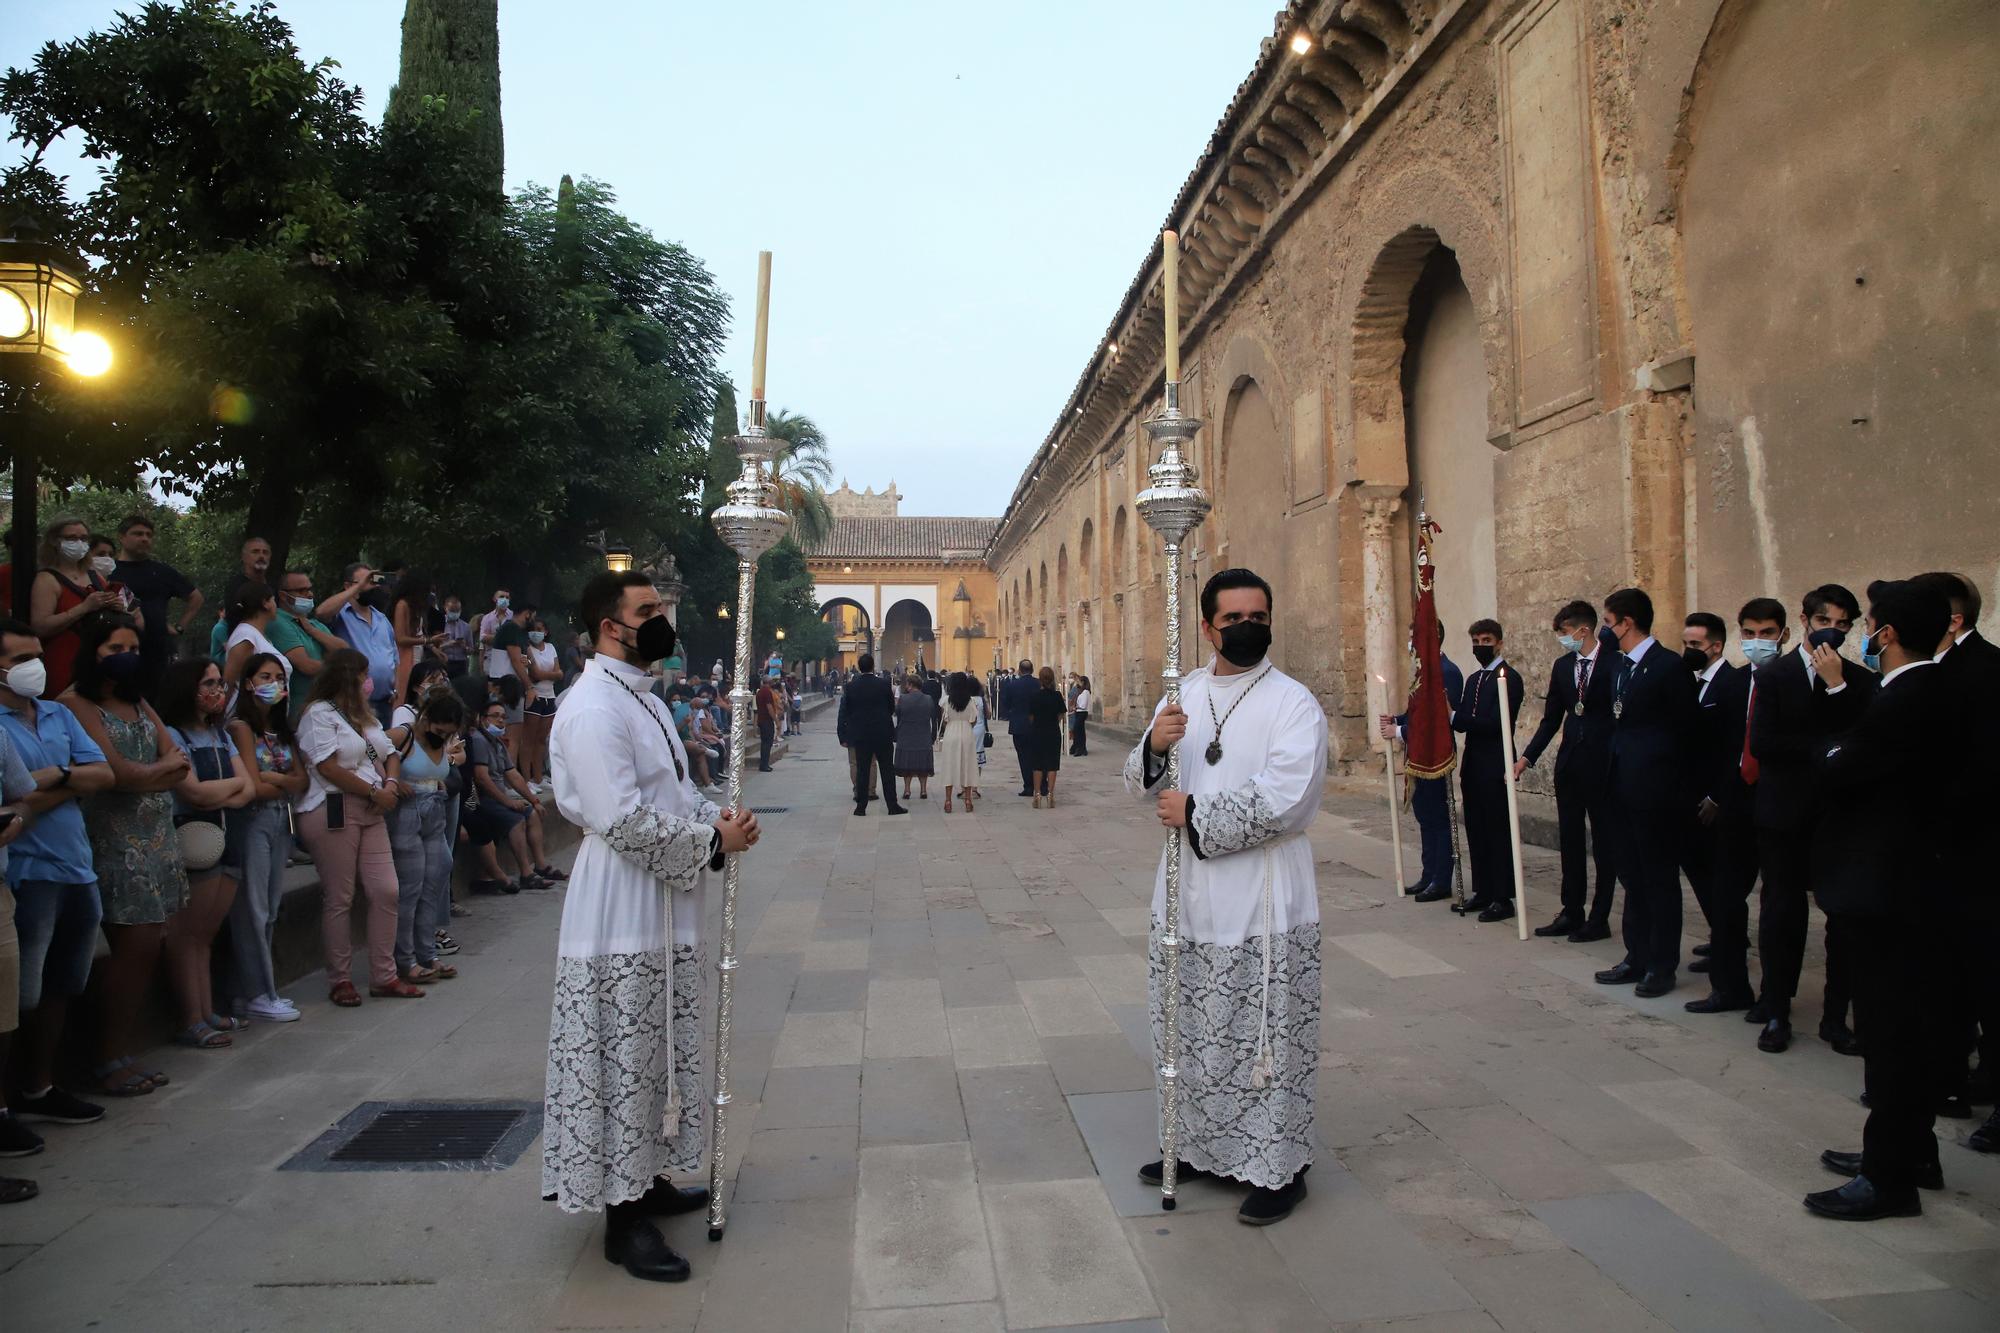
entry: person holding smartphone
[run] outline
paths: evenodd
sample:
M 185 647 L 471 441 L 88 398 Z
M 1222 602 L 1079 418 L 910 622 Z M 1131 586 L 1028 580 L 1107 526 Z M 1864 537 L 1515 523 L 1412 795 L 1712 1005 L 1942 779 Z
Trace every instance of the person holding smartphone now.
M 368 658 L 350 648 L 329 654 L 299 724 L 298 747 L 309 767 L 310 781 L 296 808 L 299 831 L 318 869 L 323 893 L 322 928 L 332 1004 L 355 1008 L 362 1002 L 352 979 L 351 914 L 357 887 L 366 900 L 370 995 L 377 998 L 421 998 L 426 992 L 398 976 L 394 953 L 398 921 L 399 887 L 385 817 L 397 807 L 398 757 L 370 706 L 377 693 Z

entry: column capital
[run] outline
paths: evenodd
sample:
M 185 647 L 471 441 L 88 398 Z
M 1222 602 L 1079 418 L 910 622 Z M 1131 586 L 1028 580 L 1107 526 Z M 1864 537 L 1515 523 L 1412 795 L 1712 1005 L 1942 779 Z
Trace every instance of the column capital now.
M 1389 536 L 1391 523 L 1402 504 L 1401 488 L 1392 489 L 1385 487 L 1365 486 L 1360 488 L 1359 500 L 1361 506 L 1364 537 L 1383 540 Z

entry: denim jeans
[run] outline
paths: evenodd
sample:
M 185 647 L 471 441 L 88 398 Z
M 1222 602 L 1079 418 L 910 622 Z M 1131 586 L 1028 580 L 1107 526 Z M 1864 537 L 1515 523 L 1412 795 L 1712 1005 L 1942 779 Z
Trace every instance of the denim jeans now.
M 81 995 L 89 978 L 101 916 L 101 901 L 96 882 L 70 883 L 35 880 L 13 881 L 14 917 L 20 955 L 19 1010 L 24 1014 L 36 1009 L 45 995 L 59 999 Z
M 443 791 L 418 793 L 404 799 L 389 816 L 390 837 L 399 888 L 395 958 L 399 973 L 416 966 L 430 967 L 437 958 L 436 932 L 445 926 L 449 911 L 453 850 L 450 838 L 450 797 Z
M 242 882 L 229 910 L 230 934 L 234 968 L 234 993 L 242 999 L 275 998 L 278 991 L 271 948 L 293 841 L 287 801 L 265 800 L 231 814 L 232 825 L 241 828 L 243 841 Z

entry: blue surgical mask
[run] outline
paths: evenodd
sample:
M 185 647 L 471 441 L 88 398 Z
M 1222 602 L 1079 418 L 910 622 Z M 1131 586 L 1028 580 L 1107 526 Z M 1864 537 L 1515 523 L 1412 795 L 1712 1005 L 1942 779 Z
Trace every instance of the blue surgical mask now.
M 1566 652 L 1580 653 L 1584 647 L 1582 641 L 1568 634 L 1561 634 L 1558 641 Z
M 1861 647 L 1861 663 L 1869 670 L 1880 674 L 1882 667 L 1880 648 L 1875 633 L 1864 637 Z
M 488 724 L 485 729 L 488 735 L 493 738 L 499 739 L 505 737 L 505 729 L 504 725 L 494 725 Z
M 544 643 L 546 637 L 546 633 L 542 631 L 530 631 L 528 634 L 529 641 L 534 645 L 539 646 Z
M 292 606 L 295 612 L 301 615 L 309 615 L 313 610 L 315 605 L 312 599 L 308 597 L 294 597 L 292 601 Z
M 1780 644 L 1775 641 L 1760 639 L 1744 639 L 1741 643 L 1742 652 L 1750 666 L 1754 668 L 1762 666 L 1774 660 L 1780 652 Z

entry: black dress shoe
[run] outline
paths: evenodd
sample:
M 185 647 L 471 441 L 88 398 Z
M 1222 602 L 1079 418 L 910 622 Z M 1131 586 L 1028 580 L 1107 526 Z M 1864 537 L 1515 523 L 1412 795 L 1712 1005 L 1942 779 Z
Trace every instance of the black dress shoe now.
M 1788 1049 L 1792 1039 L 1792 1026 L 1787 1018 L 1773 1018 L 1766 1023 L 1757 1040 L 1758 1050 L 1768 1053 L 1781 1053 Z
M 1548 925 L 1534 929 L 1533 934 L 1538 937 L 1547 937 L 1567 936 L 1585 923 L 1566 910 L 1561 912 Z
M 1974 1151 L 1987 1154 L 2000 1153 L 2000 1111 L 1995 1111 L 1981 1127 L 1973 1131 L 1966 1140 L 1966 1146 Z
M 1712 991 L 1709 995 L 1701 999 L 1687 1002 L 1683 1008 L 1688 1012 L 1698 1014 L 1717 1014 L 1747 1009 L 1753 1002 L 1749 995 L 1732 995 L 1718 991 Z
M 1864 1050 L 1861 1039 L 1843 1023 L 1836 1020 L 1824 1020 L 1819 1025 L 1818 1034 L 1820 1039 L 1828 1043 L 1837 1053 L 1848 1056 L 1863 1056 Z
M 1586 943 L 1610 938 L 1611 932 L 1607 923 L 1597 922 L 1590 922 L 1568 936 L 1568 943 Z
M 659 1230 L 636 1209 L 633 1203 L 614 1205 L 608 1210 L 604 1253 L 607 1261 L 621 1266 L 634 1277 L 656 1282 L 679 1282 L 687 1280 L 691 1271 L 688 1261 L 667 1245 Z
M 1835 1150 L 1825 1150 L 1820 1157 L 1820 1162 L 1829 1171 L 1839 1176 L 1856 1177 L 1861 1176 L 1863 1154 L 1859 1152 L 1846 1152 Z M 1913 1182 L 1919 1189 L 1942 1190 L 1944 1186 L 1940 1162 L 1917 1168 Z
M 1706 957 L 1711 955 L 1713 951 L 1713 945 L 1710 943 L 1704 943 L 1693 946 L 1691 950 L 1692 954 L 1698 957 Z
M 1698 974 L 1708 973 L 1710 969 L 1710 960 L 1706 957 L 1695 957 L 1689 962 L 1687 970 L 1691 973 Z
M 1239 1208 L 1238 1221 L 1248 1225 L 1259 1226 L 1269 1225 L 1286 1218 L 1306 1195 L 1305 1170 L 1301 1169 L 1285 1186 L 1274 1189 L 1259 1187 L 1252 1189 Z
M 1676 989 L 1676 974 L 1670 971 L 1662 973 L 1647 973 L 1635 988 L 1634 995 L 1640 998 L 1657 998 L 1665 995 Z
M 1884 1218 L 1919 1216 L 1923 1210 L 1915 1188 L 1895 1191 L 1880 1190 L 1864 1176 L 1857 1176 L 1838 1189 L 1808 1194 L 1803 1201 L 1806 1208 L 1817 1215 L 1838 1220 L 1866 1221 Z
M 1491 923 L 1513 919 L 1516 915 L 1513 899 L 1500 899 L 1489 904 L 1479 913 L 1477 920 L 1482 923 Z
M 865 816 L 867 812 L 866 804 L 856 804 L 854 811 L 855 816 Z
M 1970 1120 L 1973 1114 L 1970 1102 L 1961 1092 L 1943 1097 L 1934 1109 L 1937 1117 L 1959 1120 Z
M 1029 790 L 1024 788 L 1017 792 L 1017 796 L 1024 797 L 1031 797 L 1034 793 Z
M 680 1215 L 705 1209 L 709 1200 L 709 1191 L 706 1187 L 680 1188 L 663 1178 L 656 1181 L 637 1202 L 645 1213 L 657 1215 Z
M 1450 888 L 1443 886 L 1431 886 L 1421 890 L 1413 896 L 1413 901 L 1420 903 L 1428 903 L 1442 900 L 1450 897 Z
M 908 807 L 900 805 L 892 805 L 887 807 L 886 813 L 891 816 L 905 815 L 909 813 Z
M 1641 980 L 1644 975 L 1643 970 L 1628 961 L 1624 961 L 1609 969 L 1596 972 L 1593 979 L 1599 984 L 1612 985 L 1632 984 Z
M 1407 888 L 1404 896 L 1409 896 L 1414 897 L 1422 894 L 1428 890 L 1429 886 L 1427 882 L 1419 881 L 1419 882 Z
M 1163 1179 L 1163 1160 L 1157 1160 L 1142 1166 L 1138 1172 L 1139 1178 L 1148 1185 L 1159 1186 Z M 1194 1167 L 1184 1160 L 1180 1160 L 1177 1169 L 1177 1183 L 1181 1180 L 1209 1177 L 1209 1173 Z
M 1468 898 L 1462 905 L 1455 905 L 1452 910 L 1467 915 L 1475 915 L 1485 910 L 1493 902 L 1490 897 L 1484 898 L 1476 896 Z
M 1760 999 L 1754 1002 L 1744 1016 L 1745 1023 L 1763 1024 L 1769 1022 L 1774 1015 L 1773 1011 L 1768 1002 Z

